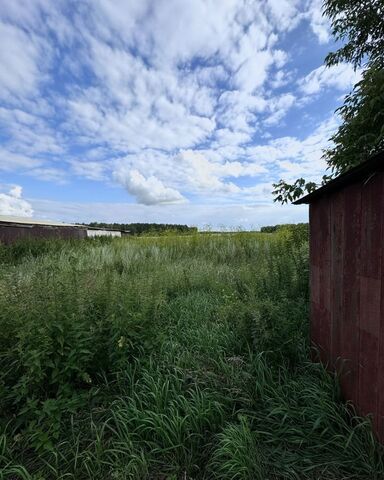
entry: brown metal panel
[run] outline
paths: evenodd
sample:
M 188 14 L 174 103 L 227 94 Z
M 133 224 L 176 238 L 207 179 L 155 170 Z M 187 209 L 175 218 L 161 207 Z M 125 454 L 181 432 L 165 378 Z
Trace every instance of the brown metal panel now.
M 350 400 L 357 406 L 358 399 L 359 344 L 360 293 L 359 295 L 360 284 L 359 280 L 360 270 L 361 217 L 361 185 L 351 185 L 346 188 L 344 194 L 344 234 L 343 245 L 344 251 L 342 297 L 342 323 L 343 327 L 340 332 L 340 356 L 343 360 L 342 370 L 340 378 L 340 382 L 344 398 Z
M 361 259 L 360 278 L 360 331 L 359 346 L 360 350 L 359 359 L 359 391 L 358 408 L 360 413 L 364 415 L 371 414 L 374 418 L 374 424 L 377 428 L 379 356 L 380 318 L 381 288 L 381 258 L 383 187 L 382 175 L 376 175 L 362 185 Z
M 320 255 L 321 255 L 320 286 L 321 327 L 320 331 L 322 348 L 329 363 L 331 356 L 331 255 L 330 210 L 330 204 L 329 199 L 326 198 L 321 201 L 322 207 L 320 214 L 321 242 Z
M 327 363 L 330 358 L 331 319 L 330 310 L 331 301 L 330 270 L 330 208 L 330 204 L 327 198 L 323 198 L 311 206 L 311 224 L 311 257 L 312 265 L 315 267 L 312 273 L 312 277 L 314 283 L 311 295 L 311 309 L 312 313 L 311 340 L 315 347 L 319 349 L 320 358 L 323 362 Z
M 0 242 L 6 244 L 10 244 L 22 239 L 39 238 L 67 238 L 65 239 L 74 238 L 86 238 L 86 230 L 78 227 L 56 226 L 43 226 L 39 225 L 27 226 L 6 226 L 0 225 Z
M 344 248 L 344 189 L 329 197 L 330 202 L 331 222 L 330 240 L 331 250 L 331 319 L 331 366 L 339 370 L 341 366 L 340 358 L 341 348 L 340 344 L 343 316 L 343 270 Z
M 378 280 L 367 277 L 360 277 L 360 318 L 359 341 L 359 398 L 358 400 L 359 410 L 362 415 L 370 414 L 375 415 L 377 410 L 378 378 L 378 355 L 379 347 L 380 303 L 378 297 Z
M 380 442 L 384 443 L 384 194 L 381 200 L 381 206 L 379 199 L 378 206 L 381 210 L 381 249 L 380 253 L 381 257 L 381 273 L 380 278 L 381 282 L 380 289 L 381 298 L 380 303 L 380 331 L 379 344 L 378 387 L 377 431 Z M 382 181 L 384 184 L 384 174 L 381 174 Z
M 336 367 L 342 370 L 340 381 L 344 398 L 352 400 L 361 415 L 372 415 L 374 428 L 380 440 L 384 442 L 384 263 L 383 255 L 384 243 L 384 174 L 380 172 L 352 184 L 344 185 L 340 190 L 317 199 L 310 206 L 311 240 L 311 341 L 320 347 L 321 359 L 330 367 L 335 366 L 335 360 L 340 359 Z
M 381 267 L 380 263 L 382 246 L 381 241 L 383 194 L 383 174 L 377 174 L 362 184 L 361 188 L 363 201 L 362 214 L 363 225 L 362 236 L 362 241 L 365 247 L 365 253 L 362 257 L 362 262 L 361 275 L 369 277 L 380 278 L 381 272 Z
M 319 221 L 320 217 L 319 212 L 318 203 L 309 205 L 310 229 L 310 290 L 311 294 L 310 311 L 311 322 L 310 327 L 310 332 L 311 342 L 316 349 L 320 347 L 321 335 L 320 337 L 321 314 L 319 313 L 320 297 L 320 250 L 319 239 L 320 225 Z M 317 354 L 314 350 L 313 360 L 317 360 Z

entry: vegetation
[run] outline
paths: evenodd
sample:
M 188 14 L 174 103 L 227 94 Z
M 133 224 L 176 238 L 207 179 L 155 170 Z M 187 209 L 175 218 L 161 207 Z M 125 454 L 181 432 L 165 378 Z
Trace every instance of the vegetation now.
M 323 185 L 331 179 L 365 160 L 374 153 L 384 150 L 384 4 L 383 0 L 324 0 L 324 15 L 330 18 L 334 39 L 344 44 L 335 52 L 328 53 L 324 63 L 329 67 L 344 62 L 350 62 L 355 69 L 362 68 L 362 78 L 354 87 L 352 92 L 345 97 L 343 105 L 335 111 L 341 116 L 341 123 L 337 131 L 331 138 L 332 146 L 323 153 L 331 174 L 323 177 Z M 318 186 L 313 182 L 308 182 L 299 177 L 293 184 L 289 184 L 283 180 L 276 184 L 274 193 L 276 201 L 283 203 L 297 199 L 304 193 L 313 191 Z
M 0 479 L 246 479 L 250 480 L 307 479 L 381 479 L 384 474 L 382 454 L 372 435 L 369 421 L 354 416 L 351 407 L 340 402 L 336 380 L 326 373 L 321 365 L 309 362 L 308 331 L 308 246 L 305 235 L 292 226 L 268 235 L 260 233 L 235 233 L 231 235 L 197 235 L 88 240 L 77 242 L 58 241 L 24 246 L 0 247 L 2 262 L 0 270 Z
M 299 223 L 294 225 L 290 224 L 281 224 L 270 226 L 264 226 L 260 228 L 260 232 L 265 233 L 274 233 L 282 229 L 287 230 L 292 232 L 292 235 L 299 236 L 299 238 L 304 240 L 309 238 L 309 223 Z
M 126 231 L 134 235 L 167 233 L 171 232 L 178 233 L 197 233 L 197 227 L 191 227 L 186 225 L 174 224 L 145 223 L 131 223 L 127 224 L 117 223 L 109 223 L 91 222 L 88 226 L 95 227 L 104 228 L 108 228 Z

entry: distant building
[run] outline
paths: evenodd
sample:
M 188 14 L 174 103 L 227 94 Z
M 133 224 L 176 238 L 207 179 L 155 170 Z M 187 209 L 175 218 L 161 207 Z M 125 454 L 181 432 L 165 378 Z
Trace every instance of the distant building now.
M 43 220 L 38 220 L 24 217 L 0 216 L 0 243 L 6 244 L 10 244 L 16 241 L 28 238 L 62 238 L 66 239 L 73 238 L 81 239 L 98 237 L 102 236 L 113 237 L 120 237 L 129 234 L 129 232 L 105 228 L 95 227 L 90 227 L 86 225 L 68 224 L 55 221 Z
M 336 369 L 341 375 L 340 380 L 343 396 L 354 403 L 358 412 L 363 415 L 372 415 L 373 426 L 380 440 L 384 441 L 384 235 L 384 151 L 341 175 L 329 183 L 299 200 L 297 204 L 308 203 L 310 208 L 310 258 L 311 280 L 311 342 L 317 347 L 320 358 L 332 370 Z
M 87 226 L 87 237 L 91 237 L 89 238 L 103 236 L 116 237 L 120 237 L 122 236 L 122 232 L 120 230 L 116 230 L 104 228 L 92 227 Z
M 64 223 L 46 220 L 38 220 L 29 218 L 8 216 L 0 216 L 0 243 L 9 244 L 21 239 L 32 238 L 75 238 L 82 239 L 87 237 L 87 228 L 84 226 Z

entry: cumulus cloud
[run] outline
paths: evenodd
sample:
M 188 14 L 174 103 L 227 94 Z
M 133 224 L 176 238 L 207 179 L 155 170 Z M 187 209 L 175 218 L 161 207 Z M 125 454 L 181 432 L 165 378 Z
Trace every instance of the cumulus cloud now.
M 139 203 L 146 205 L 181 203 L 185 202 L 187 200 L 176 190 L 166 186 L 159 179 L 154 176 L 145 177 L 137 170 L 131 170 L 121 169 L 114 172 L 115 179 L 125 187 L 130 194 L 134 196 Z
M 0 215 L 5 215 L 25 217 L 32 217 L 33 213 L 33 208 L 29 202 L 22 198 L 22 187 L 18 185 L 14 185 L 9 188 L 8 193 L 0 193 Z
M 233 182 L 234 179 L 246 176 L 256 176 L 266 171 L 265 167 L 255 162 L 225 161 L 218 161 L 213 159 L 209 159 L 204 153 L 191 150 L 180 151 L 175 160 L 179 166 L 183 183 L 189 185 L 189 189 L 195 193 L 210 193 L 211 195 L 218 194 L 236 194 L 241 192 L 241 188 Z

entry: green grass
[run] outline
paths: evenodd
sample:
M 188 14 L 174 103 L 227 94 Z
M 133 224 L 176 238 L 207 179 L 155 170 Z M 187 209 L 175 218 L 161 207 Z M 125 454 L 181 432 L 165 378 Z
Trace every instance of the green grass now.
M 308 242 L 288 227 L 274 234 L 199 235 L 70 242 L 29 242 L 9 247 L 0 247 L 0 479 L 169 479 L 234 479 L 245 480 L 312 479 L 331 480 L 384 478 L 383 453 L 374 439 L 368 419 L 360 419 L 339 398 L 337 382 L 320 365 L 309 362 L 308 327 Z

